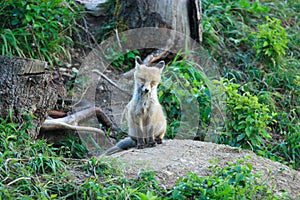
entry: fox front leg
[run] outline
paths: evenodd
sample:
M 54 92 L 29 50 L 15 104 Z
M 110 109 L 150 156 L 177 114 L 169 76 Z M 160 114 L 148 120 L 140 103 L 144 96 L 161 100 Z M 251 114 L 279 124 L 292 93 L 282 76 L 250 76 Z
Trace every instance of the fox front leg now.
M 148 128 L 147 132 L 147 136 L 146 141 L 147 147 L 155 147 L 156 145 L 154 137 L 153 127 L 152 126 Z
M 136 130 L 135 130 L 137 134 L 137 149 L 143 149 L 145 146 L 145 137 L 143 132 L 141 120 L 140 123 L 135 126 Z
M 144 138 L 138 138 L 137 141 L 137 149 L 144 149 L 145 145 Z

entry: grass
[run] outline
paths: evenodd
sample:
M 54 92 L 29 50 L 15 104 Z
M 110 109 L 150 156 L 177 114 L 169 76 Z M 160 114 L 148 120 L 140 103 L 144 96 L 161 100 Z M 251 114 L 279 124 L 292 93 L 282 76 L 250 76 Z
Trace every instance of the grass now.
M 79 31 L 79 27 L 76 21 L 81 18 L 83 9 L 71 0 L 63 1 L 65 0 L 45 1 L 41 0 L 35 1 L 32 0 L 26 1 L 17 0 L 19 1 L 6 0 L 8 1 L 2 1 L 0 13 L 1 20 L 0 25 L 0 33 L 1 55 L 25 57 L 28 58 L 33 58 L 47 61 L 51 66 L 56 65 L 62 65 L 66 62 L 70 62 L 71 57 L 70 55 L 69 48 L 74 45 L 73 39 Z

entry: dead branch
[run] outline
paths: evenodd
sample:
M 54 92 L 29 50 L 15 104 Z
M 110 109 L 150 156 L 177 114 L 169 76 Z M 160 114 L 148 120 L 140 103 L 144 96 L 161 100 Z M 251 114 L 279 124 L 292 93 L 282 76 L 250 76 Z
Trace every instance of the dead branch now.
M 161 59 L 167 55 L 168 51 L 168 49 L 159 49 L 154 51 L 146 57 L 143 61 L 144 64 L 149 64 L 155 62 L 160 59 Z
M 64 129 L 69 130 L 84 131 L 97 133 L 103 136 L 105 136 L 105 132 L 100 129 L 92 127 L 80 126 L 67 124 L 67 123 L 56 120 L 58 119 L 53 119 L 49 120 L 47 119 L 42 126 L 43 129 L 47 131 L 51 130 Z
M 113 123 L 107 115 L 99 108 L 95 108 L 95 112 L 98 120 L 102 122 L 106 127 L 110 127 L 113 130 L 117 130 L 117 125 Z
M 87 119 L 91 117 L 96 113 L 96 114 L 98 118 L 99 119 L 103 120 L 106 126 L 111 127 L 116 130 L 116 128 L 111 121 L 106 115 L 100 108 L 91 107 L 62 118 L 54 119 L 49 119 L 51 118 L 46 119 L 42 126 L 42 129 L 47 131 L 52 130 L 62 129 L 71 130 L 84 131 L 93 132 L 101 135 L 105 137 L 105 132 L 102 130 L 97 128 L 91 127 L 81 126 L 77 125 L 83 120 Z
M 124 89 L 120 87 L 114 82 L 101 72 L 98 70 L 92 70 L 92 72 L 96 73 L 102 77 L 106 80 L 112 85 L 121 91 L 127 94 L 127 95 L 131 95 L 131 93 L 129 91 L 125 90 Z

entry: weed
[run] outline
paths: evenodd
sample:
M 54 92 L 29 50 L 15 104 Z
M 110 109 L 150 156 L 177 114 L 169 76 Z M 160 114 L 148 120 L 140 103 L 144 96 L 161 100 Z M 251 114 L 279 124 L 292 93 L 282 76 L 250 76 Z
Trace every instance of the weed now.
M 285 55 L 285 51 L 287 47 L 288 40 L 287 39 L 287 34 L 285 30 L 280 24 L 280 20 L 275 18 L 271 18 L 268 16 L 266 16 L 267 23 L 260 25 L 258 25 L 258 29 L 257 32 L 253 32 L 251 33 L 255 36 L 255 40 L 253 48 L 257 50 L 256 56 L 257 55 L 259 59 L 263 60 L 265 59 L 277 61 L 280 57 L 281 56 Z
M 168 129 L 165 137 L 174 138 L 178 130 L 179 126 L 184 126 L 184 122 L 189 120 L 185 118 L 187 114 L 183 115 L 182 111 L 188 112 L 189 117 L 195 117 L 195 119 L 200 119 L 199 126 L 203 128 L 207 127 L 210 120 L 211 109 L 210 100 L 210 93 L 208 88 L 205 83 L 206 79 L 196 67 L 193 63 L 187 61 L 186 59 L 178 60 L 178 56 L 170 63 L 164 72 L 162 83 L 159 86 L 158 93 L 160 102 L 162 103 L 166 112 L 168 121 Z M 198 111 L 194 112 L 195 110 L 189 112 L 189 108 L 185 108 L 184 105 L 199 105 Z M 191 134 L 195 136 L 196 130 L 192 130 L 195 132 Z
M 73 158 L 85 158 L 88 152 L 86 148 L 81 142 L 81 140 L 77 137 L 71 135 L 67 135 L 67 138 L 64 140 L 62 140 L 52 146 L 56 147 L 55 151 L 56 151 L 58 155 L 63 155 L 64 157 Z
M 272 137 L 266 130 L 271 129 L 267 126 L 270 124 L 272 118 L 275 114 L 270 115 L 269 107 L 265 105 L 258 102 L 258 98 L 248 92 L 243 92 L 239 85 L 225 79 L 222 79 L 219 83 L 224 90 L 226 95 L 226 112 L 227 110 L 226 117 L 227 115 L 226 124 L 226 133 L 222 134 L 221 135 L 218 142 L 245 148 L 250 148 L 254 150 L 264 147 L 264 142 Z
M 126 50 L 126 53 L 122 54 L 116 51 L 112 50 L 106 56 L 107 59 L 112 60 L 112 61 L 111 65 L 116 69 L 122 71 L 129 71 L 134 65 L 135 57 L 140 54 L 138 50 L 134 50 L 132 51 Z
M 272 129 L 268 129 L 268 133 L 273 136 L 271 140 L 264 138 L 264 148 L 256 150 L 256 153 L 282 162 L 288 164 L 294 168 L 299 168 L 299 159 L 294 160 L 295 156 L 299 155 L 299 143 L 295 139 L 299 138 L 299 87 L 295 81 L 299 75 L 299 62 L 300 52 L 297 44 L 299 44 L 299 29 L 298 10 L 300 6 L 299 2 L 293 1 L 254 1 L 244 0 L 234 1 L 230 0 L 226 1 L 202 1 L 203 13 L 202 19 L 203 29 L 203 40 L 202 45 L 206 48 L 219 65 L 220 72 L 226 79 L 234 79 L 239 85 L 243 85 L 242 90 L 239 87 L 238 91 L 241 96 L 245 95 L 249 99 L 254 98 L 244 94 L 247 92 L 253 96 L 257 96 L 258 102 L 268 107 L 270 113 L 277 113 L 277 115 L 272 117 L 274 123 L 267 125 Z M 237 134 L 239 135 L 246 134 L 244 131 Z M 225 139 L 225 144 L 229 141 Z

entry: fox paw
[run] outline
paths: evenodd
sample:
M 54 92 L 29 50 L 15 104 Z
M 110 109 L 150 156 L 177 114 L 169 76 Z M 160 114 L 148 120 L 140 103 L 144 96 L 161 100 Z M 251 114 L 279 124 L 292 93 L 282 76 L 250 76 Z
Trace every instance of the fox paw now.
M 148 137 L 147 140 L 147 147 L 155 147 L 156 145 L 154 138 L 155 137 Z
M 137 149 L 144 149 L 145 145 L 143 144 L 137 144 Z
M 162 139 L 160 138 L 155 138 L 156 143 L 158 144 L 162 144 Z
M 150 142 L 152 143 L 148 143 L 147 146 L 148 147 L 155 147 L 156 145 L 156 143 L 154 142 Z

